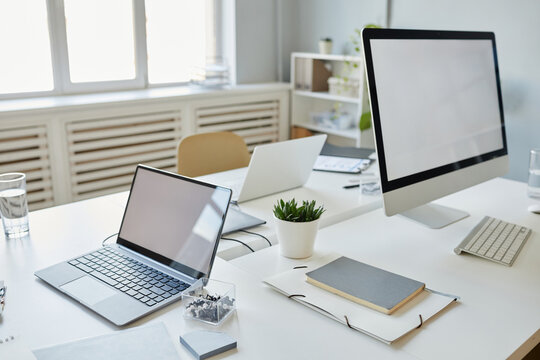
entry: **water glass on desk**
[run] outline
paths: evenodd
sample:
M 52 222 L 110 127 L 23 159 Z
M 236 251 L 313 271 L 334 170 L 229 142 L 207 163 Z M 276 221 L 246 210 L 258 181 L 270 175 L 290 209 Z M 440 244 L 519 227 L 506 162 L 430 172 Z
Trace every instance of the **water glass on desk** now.
M 26 192 L 26 175 L 23 173 L 7 173 L 0 175 L 0 214 L 6 238 L 17 238 L 26 236 L 29 230 L 28 219 L 28 212 Z
M 528 180 L 528 197 L 540 198 L 540 149 L 532 149 L 530 152 L 529 175 Z

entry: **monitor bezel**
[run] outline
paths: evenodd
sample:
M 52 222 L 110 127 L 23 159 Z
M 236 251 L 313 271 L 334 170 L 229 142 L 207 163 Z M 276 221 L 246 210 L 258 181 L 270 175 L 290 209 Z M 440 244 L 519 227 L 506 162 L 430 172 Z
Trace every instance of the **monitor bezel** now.
M 508 155 L 505 127 L 503 105 L 495 38 L 495 34 L 491 32 L 461 31 L 415 30 L 393 29 L 383 29 L 365 28 L 362 32 L 362 37 L 367 81 L 371 104 L 372 120 L 380 172 L 381 190 L 385 193 L 411 185 L 494 159 Z M 503 147 L 497 150 L 462 160 L 412 174 L 404 177 L 388 180 L 383 139 L 377 94 L 377 90 L 370 41 L 374 39 L 409 39 L 462 40 L 490 40 L 492 44 L 500 116 Z
M 173 269 L 193 278 L 198 279 L 205 277 L 209 277 L 213 266 L 227 213 L 232 195 L 232 190 L 227 188 L 200 181 L 184 176 L 148 166 L 139 164 L 136 168 L 131 185 L 129 195 L 120 226 L 116 243 Z M 132 242 L 127 239 L 121 237 L 122 229 L 130 200 L 136 176 L 140 170 L 144 170 L 154 172 L 166 176 L 176 178 L 182 181 L 186 181 L 217 190 L 223 191 L 228 193 L 228 198 L 226 207 L 221 220 L 221 226 L 219 230 L 215 241 L 211 259 L 208 266 L 207 272 L 203 272 L 180 263 L 174 260 L 145 248 Z

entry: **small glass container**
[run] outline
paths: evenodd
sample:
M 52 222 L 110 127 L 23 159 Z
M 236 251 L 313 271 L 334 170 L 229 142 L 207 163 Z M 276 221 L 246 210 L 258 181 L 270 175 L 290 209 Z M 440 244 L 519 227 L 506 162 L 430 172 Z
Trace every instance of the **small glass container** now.
M 234 284 L 206 278 L 201 278 L 187 289 L 183 292 L 183 302 L 185 307 L 184 312 L 184 317 L 190 319 L 195 319 L 213 325 L 219 325 L 233 313 L 236 309 L 236 305 L 235 288 Z
M 532 149 L 530 152 L 529 167 L 528 188 L 528 196 L 532 198 L 540 198 L 540 148 L 538 149 Z

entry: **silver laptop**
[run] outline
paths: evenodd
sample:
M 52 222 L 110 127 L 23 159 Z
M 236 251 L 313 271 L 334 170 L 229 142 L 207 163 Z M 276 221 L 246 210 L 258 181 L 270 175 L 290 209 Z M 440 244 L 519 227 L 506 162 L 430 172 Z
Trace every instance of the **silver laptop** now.
M 182 291 L 200 278 L 209 276 L 214 260 L 231 196 L 231 190 L 145 166 L 139 164 L 135 172 L 130 193 L 116 243 L 35 272 L 36 276 L 115 324 L 121 326 L 180 299 Z
M 240 173 L 238 178 L 227 181 L 223 186 L 230 187 L 233 191 L 233 201 L 241 202 L 280 192 L 304 185 L 307 181 L 311 173 L 314 164 L 328 136 L 324 134 L 314 136 L 256 146 L 244 177 Z

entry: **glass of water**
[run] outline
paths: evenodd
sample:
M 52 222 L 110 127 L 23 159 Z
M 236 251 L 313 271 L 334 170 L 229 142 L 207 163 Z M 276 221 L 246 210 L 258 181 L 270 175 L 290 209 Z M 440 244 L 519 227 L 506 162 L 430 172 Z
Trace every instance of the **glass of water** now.
M 532 149 L 530 152 L 529 175 L 528 182 L 528 196 L 536 198 L 540 198 L 540 149 Z
M 0 213 L 5 234 L 7 238 L 16 238 L 26 236 L 29 230 L 28 219 L 28 212 L 26 192 L 26 175 L 23 173 L 8 173 L 0 175 Z

